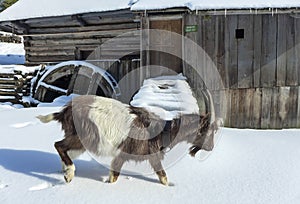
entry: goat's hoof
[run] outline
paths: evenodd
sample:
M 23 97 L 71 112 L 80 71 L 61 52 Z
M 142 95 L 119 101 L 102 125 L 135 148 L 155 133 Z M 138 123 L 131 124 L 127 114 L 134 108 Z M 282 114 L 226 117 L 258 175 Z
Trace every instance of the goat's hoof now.
M 115 183 L 117 181 L 118 177 L 119 176 L 109 176 L 109 178 L 107 182 L 110 183 Z
M 115 183 L 117 181 L 119 174 L 119 173 L 114 171 L 110 171 L 109 176 L 107 183 Z
M 65 172 L 64 174 L 64 178 L 67 183 L 70 183 L 74 177 L 75 173 L 75 166 L 73 165 L 69 166 L 67 166 L 64 172 Z
M 168 180 L 166 176 L 162 176 L 160 177 L 159 178 L 159 179 L 161 183 L 162 184 L 166 186 L 169 186 Z
M 73 177 L 68 175 L 65 175 L 64 178 L 67 183 L 70 183 L 72 180 L 74 176 Z

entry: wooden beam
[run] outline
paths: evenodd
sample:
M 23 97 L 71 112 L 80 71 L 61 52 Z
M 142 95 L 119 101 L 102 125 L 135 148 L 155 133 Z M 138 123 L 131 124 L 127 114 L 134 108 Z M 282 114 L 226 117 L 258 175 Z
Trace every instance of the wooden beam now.
M 78 21 L 81 27 L 83 27 L 87 26 L 87 22 L 84 20 L 83 19 L 81 15 L 73 15 L 72 14 L 71 19 L 74 20 Z

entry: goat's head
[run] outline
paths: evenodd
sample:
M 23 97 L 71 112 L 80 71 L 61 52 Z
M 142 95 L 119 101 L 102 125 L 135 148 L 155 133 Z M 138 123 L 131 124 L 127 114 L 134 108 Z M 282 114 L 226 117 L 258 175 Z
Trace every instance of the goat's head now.
M 189 152 L 191 156 L 195 156 L 195 155 L 199 150 L 212 151 L 214 147 L 214 139 L 215 135 L 221 124 L 221 121 L 218 120 L 211 122 L 211 118 L 208 113 L 205 115 L 200 117 L 199 125 L 196 135 L 191 143 L 192 143 L 192 147 L 190 148 L 190 152 Z

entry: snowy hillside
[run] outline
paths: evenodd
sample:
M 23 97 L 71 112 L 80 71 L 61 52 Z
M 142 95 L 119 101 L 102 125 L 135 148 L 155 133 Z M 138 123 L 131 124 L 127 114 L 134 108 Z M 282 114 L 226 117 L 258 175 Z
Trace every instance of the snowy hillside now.
M 57 111 L 59 107 L 45 107 L 22 109 L 15 109 L 10 106 L 1 104 L 0 109 L 0 203 L 126 203 L 226 203 L 230 204 L 235 203 L 300 203 L 300 178 L 299 174 L 300 164 L 300 130 L 264 131 L 228 129 L 222 129 L 221 138 L 213 152 L 206 160 L 202 161 L 199 156 L 192 158 L 184 153 L 180 159 L 166 169 L 170 181 L 175 186 L 166 187 L 160 184 L 154 174 L 139 175 L 126 171 L 115 184 L 108 184 L 104 182 L 107 178 L 108 172 L 108 164 L 101 165 L 93 160 L 86 154 L 75 161 L 77 168 L 76 176 L 70 184 L 65 184 L 60 169 L 60 160 L 53 146 L 54 142 L 61 139 L 62 133 L 58 124 L 54 122 L 45 125 L 38 122 L 35 116 L 41 114 Z M 132 168 L 137 168 L 141 165 L 130 164 Z

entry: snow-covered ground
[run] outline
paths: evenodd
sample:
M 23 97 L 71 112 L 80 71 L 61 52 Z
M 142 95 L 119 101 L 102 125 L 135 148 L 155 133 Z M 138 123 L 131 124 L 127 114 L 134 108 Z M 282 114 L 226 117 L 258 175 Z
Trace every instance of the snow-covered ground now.
M 25 52 L 24 48 L 23 43 L 8 43 L 0 42 L 0 65 L 15 64 L 24 64 L 25 62 Z
M 221 138 L 210 156 L 203 161 L 199 157 L 193 158 L 186 154 L 178 161 L 166 169 L 170 181 L 175 186 L 166 187 L 160 184 L 154 174 L 139 175 L 133 174 L 123 174 L 115 184 L 109 184 L 104 182 L 108 174 L 108 164 L 101 165 L 95 161 L 87 154 L 74 161 L 77 167 L 76 178 L 69 184 L 65 184 L 60 168 L 60 160 L 53 146 L 54 142 L 62 138 L 62 134 L 59 124 L 53 122 L 45 125 L 38 122 L 35 116 L 59 110 L 61 107 L 43 107 L 23 109 L 16 109 L 11 106 L 1 104 L 0 112 L 0 203 L 148 203 L 256 203 L 300 203 L 300 176 L 299 172 L 300 166 L 300 130 L 282 130 L 278 131 L 266 130 L 244 130 L 223 128 L 221 132 Z
M 58 123 L 41 124 L 34 116 L 57 111 L 70 97 L 60 97 L 50 104 L 41 104 L 36 108 L 23 108 L 6 103 L 0 104 L 0 203 L 85 203 L 193 203 L 220 203 L 224 204 L 241 203 L 245 204 L 270 203 L 300 203 L 300 176 L 299 172 L 300 166 L 300 130 L 244 130 L 224 128 L 219 133 L 221 137 L 212 153 L 204 160 L 200 151 L 194 159 L 184 152 L 171 165 L 167 165 L 166 171 L 169 179 L 173 186 L 166 187 L 158 183 L 156 175 L 148 173 L 152 171 L 146 163 L 138 164 L 131 163 L 126 167 L 124 172 L 116 183 L 112 184 L 105 183 L 108 173 L 109 164 L 104 158 L 102 165 L 95 161 L 86 153 L 74 162 L 77 168 L 76 176 L 70 184 L 65 183 L 61 172 L 60 159 L 53 145 L 55 141 L 60 140 L 63 134 Z M 135 174 L 143 164 L 147 170 L 143 169 L 143 174 Z M 4 53 L 11 46 L 6 46 L 2 49 L 0 43 L 0 53 Z M 0 54 L 0 65 L 2 60 L 4 55 Z M 167 154 L 172 155 L 176 148 Z M 6 66 L 1 69 L 7 71 L 8 67 Z M 182 147 L 189 147 L 184 143 Z M 11 54 L 11 50 L 6 53 Z

